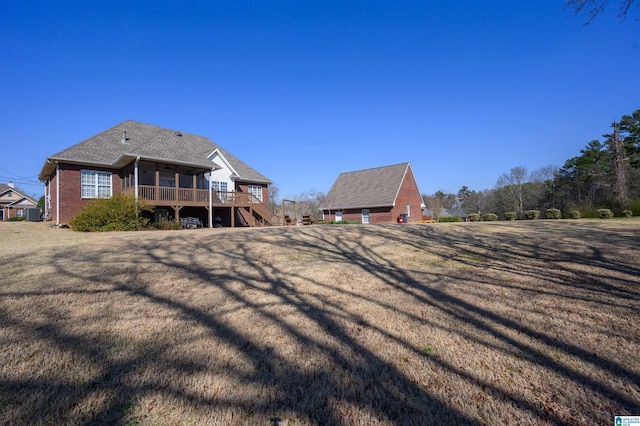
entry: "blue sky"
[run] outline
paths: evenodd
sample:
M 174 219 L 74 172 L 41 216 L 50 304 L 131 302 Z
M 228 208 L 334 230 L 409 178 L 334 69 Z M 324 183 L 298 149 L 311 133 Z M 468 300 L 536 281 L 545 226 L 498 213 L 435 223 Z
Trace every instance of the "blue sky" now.
M 410 161 L 422 193 L 457 192 L 463 184 L 476 191 L 493 187 L 499 175 L 518 165 L 533 170 L 550 164 L 559 166 L 608 130 L 613 121 L 640 108 L 640 25 L 635 16 L 622 20 L 616 17 L 615 1 L 607 12 L 585 26 L 585 17 L 571 17 L 562 0 L 354 1 L 111 1 L 107 2 L 0 0 L 0 147 L 0 182 L 13 181 L 30 195 L 44 193 L 37 177 L 46 157 L 128 119 L 206 136 L 274 181 L 284 198 L 313 189 L 328 192 L 338 173 Z

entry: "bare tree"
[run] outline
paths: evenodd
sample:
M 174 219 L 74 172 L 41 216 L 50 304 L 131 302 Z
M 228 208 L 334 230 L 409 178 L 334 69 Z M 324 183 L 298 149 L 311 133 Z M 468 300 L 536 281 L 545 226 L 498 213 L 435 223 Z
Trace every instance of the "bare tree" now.
M 530 176 L 526 167 L 517 166 L 512 168 L 509 173 L 505 173 L 498 178 L 496 186 L 504 191 L 507 200 L 518 214 L 521 218 L 524 209 L 525 197 L 525 184 L 529 182 Z
M 593 19 L 604 11 L 608 5 L 609 0 L 565 0 L 565 3 L 568 8 L 572 9 L 574 15 L 583 14 L 587 15 L 587 23 L 590 23 Z M 619 17 L 623 19 L 627 16 L 636 0 L 620 0 L 619 11 Z
M 429 209 L 433 216 L 435 216 L 436 221 L 439 221 L 439 218 L 443 209 L 447 208 L 448 198 L 443 191 L 438 191 L 431 195 L 422 194 L 423 201 L 427 209 Z
M 437 191 L 432 195 L 422 195 L 422 200 L 429 210 L 430 209 L 433 214 L 436 218 L 436 222 L 440 220 L 440 216 L 442 212 L 442 209 L 455 209 L 458 205 L 455 194 L 447 194 L 446 192 L 439 190 L 441 191 Z
M 533 196 L 531 201 L 539 207 L 552 208 L 559 207 L 554 204 L 558 201 L 555 199 L 556 191 L 557 193 L 556 182 L 559 170 L 558 166 L 552 165 L 548 165 L 532 171 L 530 178 L 532 182 L 532 187 L 531 191 Z
M 540 182 L 542 183 L 554 180 L 559 169 L 558 166 L 552 165 L 548 165 L 540 168 L 532 172 L 530 177 L 532 182 Z
M 276 211 L 279 207 L 280 200 L 279 198 L 280 188 L 274 183 L 272 183 L 269 187 L 269 192 L 268 190 L 269 198 L 269 205 L 272 211 Z
M 474 202 L 477 203 L 477 208 L 476 212 L 480 214 L 487 213 L 497 212 L 496 189 L 486 189 L 488 190 L 479 191 L 477 194 L 477 201 Z
M 304 215 L 310 215 L 314 221 L 320 220 L 322 216 L 319 207 L 325 198 L 326 194 L 314 188 L 310 190 L 296 195 L 289 198 L 296 202 L 287 207 L 287 209 L 295 209 L 295 211 L 285 211 L 285 214 L 288 214 L 299 219 Z

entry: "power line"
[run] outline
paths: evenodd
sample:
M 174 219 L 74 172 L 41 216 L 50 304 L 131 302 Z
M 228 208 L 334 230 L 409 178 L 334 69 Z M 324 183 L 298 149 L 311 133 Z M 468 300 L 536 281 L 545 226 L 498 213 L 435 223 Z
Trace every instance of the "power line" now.
M 13 182 L 16 186 L 25 187 L 41 187 L 42 183 L 37 180 L 37 175 L 25 177 L 4 168 L 0 168 L 0 170 L 6 174 L 0 174 L 0 182 Z
M 37 180 L 29 179 L 17 179 L 13 177 L 11 177 L 0 175 L 0 182 L 12 182 L 16 184 L 29 185 L 42 185 L 42 183 Z
M 11 171 L 1 168 L 0 167 L 0 171 L 2 171 L 11 175 L 15 178 L 26 180 L 30 180 L 39 176 L 37 175 L 35 175 L 27 177 L 22 176 L 15 173 Z

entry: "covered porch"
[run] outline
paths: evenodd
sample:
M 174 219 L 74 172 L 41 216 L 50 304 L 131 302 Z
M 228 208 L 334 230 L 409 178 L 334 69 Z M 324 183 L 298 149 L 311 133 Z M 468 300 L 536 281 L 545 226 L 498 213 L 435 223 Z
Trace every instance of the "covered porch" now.
M 145 199 L 148 204 L 155 207 L 173 208 L 175 222 L 180 222 L 181 210 L 188 208 L 189 212 L 193 212 L 195 207 L 207 211 L 207 225 L 211 227 L 215 209 L 224 209 L 224 216 L 230 218 L 230 227 L 236 227 L 236 217 L 247 217 L 241 225 L 249 226 L 264 225 L 273 225 L 273 212 L 256 197 L 252 193 L 235 191 L 222 191 L 210 189 L 207 174 L 213 170 L 206 169 L 195 169 L 185 166 L 140 161 L 129 165 L 123 169 L 123 193 Z M 236 214 L 236 209 L 245 209 L 249 215 Z

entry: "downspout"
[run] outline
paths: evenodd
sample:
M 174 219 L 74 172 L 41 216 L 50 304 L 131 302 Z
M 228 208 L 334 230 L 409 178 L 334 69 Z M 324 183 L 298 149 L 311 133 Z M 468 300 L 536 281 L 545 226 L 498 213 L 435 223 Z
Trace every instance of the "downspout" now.
M 139 189 L 139 184 L 138 179 L 139 181 L 138 165 L 140 158 L 140 156 L 138 156 L 135 161 L 134 166 L 134 189 L 135 199 L 136 215 L 137 218 L 138 214 L 138 209 Z
M 49 177 L 49 183 L 45 184 L 45 188 L 44 194 L 45 192 L 44 218 L 46 219 L 48 216 L 49 203 L 50 191 L 50 186 L 51 182 Z
M 209 176 L 209 224 L 209 228 L 212 228 L 213 213 L 212 200 L 212 175 L 214 171 L 215 167 L 213 167 Z
M 59 226 L 60 224 L 59 220 L 60 212 L 60 181 L 59 168 L 59 164 L 56 160 L 56 214 L 56 225 Z

